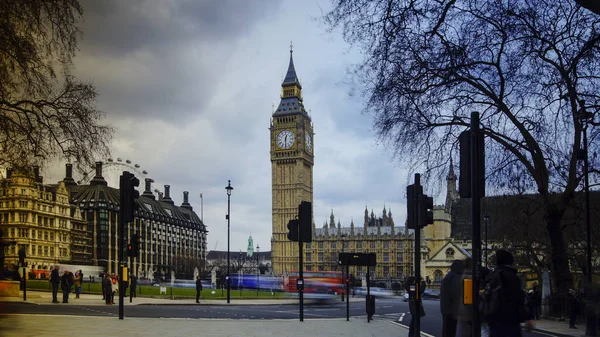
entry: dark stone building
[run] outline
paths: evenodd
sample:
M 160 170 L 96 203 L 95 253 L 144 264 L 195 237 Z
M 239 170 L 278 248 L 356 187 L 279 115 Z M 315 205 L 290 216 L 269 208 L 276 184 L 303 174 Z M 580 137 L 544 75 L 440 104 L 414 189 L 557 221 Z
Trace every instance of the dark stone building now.
M 188 202 L 188 192 L 184 191 L 184 201 L 181 206 L 176 206 L 170 196 L 170 185 L 165 185 L 164 197 L 156 201 L 151 189 L 151 179 L 145 179 L 145 189 L 135 203 L 134 222 L 127 225 L 125 243 L 135 233 L 139 234 L 141 245 L 139 256 L 132 261 L 134 265 L 129 267 L 138 277 L 151 278 L 168 274 L 182 264 L 197 264 L 199 269 L 206 257 L 206 244 L 207 232 L 206 227 Z M 92 260 L 94 265 L 103 267 L 110 272 L 117 272 L 118 245 L 119 190 L 108 186 L 102 174 L 102 162 L 96 162 L 96 176 L 86 185 L 77 185 L 72 176 L 72 164 L 67 164 L 64 182 L 70 193 L 70 202 L 83 210 L 83 218 L 87 224 L 87 231 L 92 238 Z

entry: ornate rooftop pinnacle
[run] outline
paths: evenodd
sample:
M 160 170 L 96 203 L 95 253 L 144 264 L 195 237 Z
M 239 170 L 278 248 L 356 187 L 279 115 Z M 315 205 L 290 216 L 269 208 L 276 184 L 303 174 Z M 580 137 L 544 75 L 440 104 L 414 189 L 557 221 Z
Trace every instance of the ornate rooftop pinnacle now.
M 289 86 L 296 85 L 301 89 L 302 87 L 297 77 L 293 61 L 293 46 L 291 42 L 290 43 L 290 59 L 288 69 L 286 75 L 282 84 L 283 88 L 285 86 Z

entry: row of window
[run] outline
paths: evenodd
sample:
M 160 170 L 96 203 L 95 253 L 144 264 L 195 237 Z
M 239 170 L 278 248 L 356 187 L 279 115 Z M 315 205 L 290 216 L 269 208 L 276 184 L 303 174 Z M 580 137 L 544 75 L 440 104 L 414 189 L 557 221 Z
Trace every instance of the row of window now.
M 18 247 L 12 246 L 9 248 L 9 252 L 14 255 L 18 253 L 16 252 L 21 249 L 25 249 L 27 257 L 46 257 L 55 258 L 55 247 L 42 245 L 38 245 L 32 244 L 31 246 L 26 244 L 20 244 L 16 246 Z M 58 250 L 59 256 L 56 257 L 63 258 L 69 258 L 69 248 L 59 248 Z
M 38 198 L 41 200 L 47 200 L 51 201 L 52 199 L 52 193 L 48 192 L 38 191 Z M 33 196 L 37 195 L 35 191 L 31 191 L 31 193 L 28 193 L 28 189 L 22 188 L 20 190 L 20 195 L 25 196 L 31 195 Z M 64 203 L 64 204 L 68 203 L 67 197 L 59 196 L 57 196 L 57 201 L 60 203 Z M 5 189 L 0 189 L 0 196 L 9 196 L 9 190 Z M 12 188 L 12 195 L 18 195 L 17 190 L 17 188 Z
M 7 232 L 8 236 L 15 238 L 15 237 L 22 238 L 34 239 L 48 241 L 55 241 L 55 233 L 51 231 L 30 229 L 26 228 L 9 228 Z M 58 233 L 59 242 L 69 242 L 69 233 Z
M 350 243 L 355 243 L 355 247 L 352 248 L 363 249 L 363 241 L 349 242 L 345 241 L 343 244 L 344 248 L 350 248 Z M 376 249 L 376 243 L 381 241 L 369 241 L 369 249 Z M 390 249 L 390 241 L 382 241 L 383 249 Z M 396 245 L 398 249 L 402 249 L 404 246 L 404 241 L 396 241 Z M 319 241 L 317 245 L 319 249 L 323 249 L 325 245 L 325 241 Z M 336 249 L 337 245 L 337 241 L 329 242 L 330 248 Z M 310 243 L 306 243 L 306 248 L 311 249 L 313 244 L 309 242 Z

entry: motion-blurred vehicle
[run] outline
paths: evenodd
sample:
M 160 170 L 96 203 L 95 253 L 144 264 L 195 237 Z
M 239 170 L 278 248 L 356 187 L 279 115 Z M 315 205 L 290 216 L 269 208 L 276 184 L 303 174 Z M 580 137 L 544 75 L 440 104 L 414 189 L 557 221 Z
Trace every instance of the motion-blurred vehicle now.
M 394 295 L 393 291 L 382 288 L 376 287 L 371 287 L 370 290 L 370 295 L 374 296 L 378 298 L 387 298 L 394 297 Z M 355 290 L 354 294 L 361 296 L 366 296 L 367 294 L 367 288 L 365 287 L 357 287 L 353 290 Z
M 438 290 L 430 289 L 425 289 L 422 295 L 422 299 L 439 299 L 440 295 Z

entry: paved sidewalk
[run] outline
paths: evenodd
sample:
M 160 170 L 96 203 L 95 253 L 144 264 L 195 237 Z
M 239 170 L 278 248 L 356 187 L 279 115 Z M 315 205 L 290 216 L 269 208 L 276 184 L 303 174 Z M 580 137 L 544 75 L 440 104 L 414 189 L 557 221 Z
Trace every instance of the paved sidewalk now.
M 576 325 L 579 329 L 570 329 L 567 321 L 545 320 L 535 320 L 534 323 L 533 331 L 545 332 L 551 334 L 562 336 L 585 337 L 585 322 L 580 322 L 582 323 Z
M 367 323 L 365 319 L 352 319 L 348 322 L 343 319 L 306 319 L 303 323 L 296 320 L 236 320 L 190 319 L 138 318 L 127 318 L 123 320 L 113 317 L 102 317 L 43 315 L 11 315 L 0 322 L 0 330 L 7 327 L 6 320 L 10 320 L 11 330 L 5 331 L 7 335 L 23 337 L 28 336 L 64 336 L 69 335 L 92 336 L 117 336 L 121 337 L 140 336 L 184 336 L 223 337 L 227 336 L 238 337 L 304 337 L 311 336 L 334 337 L 351 336 L 404 337 L 408 335 L 408 330 L 388 321 L 379 320 Z
M 79 299 L 75 299 L 75 295 L 71 294 L 69 298 L 69 303 L 52 304 L 52 292 L 36 291 L 27 291 L 27 298 L 26 303 L 42 305 L 97 305 L 106 306 L 105 302 L 100 294 L 81 294 Z M 128 297 L 126 297 L 124 303 L 126 306 L 135 305 L 227 305 L 226 299 L 200 299 L 200 304 L 195 303 L 195 298 L 185 299 L 154 298 L 150 297 L 140 297 L 134 298 L 131 304 Z M 232 298 L 230 305 L 245 305 L 268 304 L 297 304 L 299 299 L 295 298 L 263 299 L 238 299 Z M 19 297 L 0 297 L 0 302 L 23 302 L 22 290 Z M 351 298 L 351 302 L 364 302 L 364 298 L 358 297 L 356 298 Z M 58 299 L 62 302 L 62 293 L 59 293 Z M 117 305 L 118 297 L 115 297 L 115 305 Z M 310 301 L 305 299 L 306 302 Z

